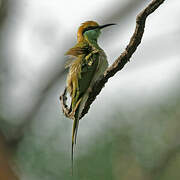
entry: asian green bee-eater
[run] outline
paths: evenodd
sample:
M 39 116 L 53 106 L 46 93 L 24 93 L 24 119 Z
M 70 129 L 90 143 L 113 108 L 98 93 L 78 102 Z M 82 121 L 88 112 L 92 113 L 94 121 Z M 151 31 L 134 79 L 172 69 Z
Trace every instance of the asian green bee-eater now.
M 97 40 L 101 32 L 101 29 L 114 24 L 108 24 L 100 26 L 97 22 L 91 21 L 87 21 L 80 26 L 78 30 L 77 37 L 77 44 L 68 51 L 65 55 L 70 55 L 76 58 L 68 65 L 69 71 L 67 78 L 67 89 L 71 97 L 71 104 L 70 108 L 73 119 L 72 138 L 72 164 L 73 162 L 73 155 L 74 143 L 76 143 L 77 131 L 78 131 L 79 119 L 82 112 L 84 106 L 88 98 L 89 93 L 91 89 L 94 84 L 104 73 L 108 66 L 107 58 L 104 52 L 100 47 L 97 42 Z

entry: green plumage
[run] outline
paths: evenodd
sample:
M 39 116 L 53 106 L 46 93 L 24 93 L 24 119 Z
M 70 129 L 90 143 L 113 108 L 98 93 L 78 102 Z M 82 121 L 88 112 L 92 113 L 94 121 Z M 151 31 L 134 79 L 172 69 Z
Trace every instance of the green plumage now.
M 67 80 L 67 87 L 69 92 L 71 96 L 71 112 L 74 117 L 74 125 L 72 138 L 72 142 L 74 145 L 74 138 L 76 141 L 76 136 L 74 137 L 75 133 L 76 135 L 77 127 L 76 122 L 79 121 L 80 105 L 82 104 L 83 96 L 88 92 L 88 88 L 92 87 L 91 86 L 92 81 L 96 73 L 98 67 L 99 61 L 99 51 L 101 50 L 88 51 L 93 48 L 90 46 L 88 47 L 86 43 L 83 44 L 87 46 L 81 48 L 78 44 L 75 47 L 78 47 L 78 54 L 77 58 L 73 61 L 71 62 L 70 67 L 70 68 Z M 74 47 L 71 50 L 73 49 L 73 54 L 76 52 Z M 83 53 L 84 54 L 79 54 L 79 52 Z
M 77 87 L 73 89 L 72 98 L 72 109 L 74 109 L 78 101 L 84 94 L 87 90 L 90 85 L 91 81 L 92 80 L 98 65 L 98 58 L 99 54 L 95 53 L 97 54 L 91 54 L 93 55 L 86 60 L 86 57 L 88 56 L 82 56 L 78 58 L 80 59 L 75 60 L 74 64 L 71 66 L 79 66 L 79 64 L 76 64 L 76 60 L 78 63 L 80 60 L 80 67 L 75 67 L 80 70 L 76 72 L 77 80 Z

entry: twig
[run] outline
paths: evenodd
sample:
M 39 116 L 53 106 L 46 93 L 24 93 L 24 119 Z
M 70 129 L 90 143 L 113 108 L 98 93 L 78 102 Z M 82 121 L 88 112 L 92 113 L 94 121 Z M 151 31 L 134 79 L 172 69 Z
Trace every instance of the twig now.
M 148 6 L 137 15 L 136 20 L 136 25 L 135 30 L 131 38 L 129 43 L 124 51 L 106 71 L 101 79 L 95 83 L 90 93 L 87 101 L 82 112 L 81 117 L 82 118 L 88 111 L 90 107 L 90 106 L 96 98 L 96 96 L 100 93 L 102 89 L 105 85 L 110 77 L 114 76 L 117 72 L 121 70 L 130 59 L 133 54 L 136 50 L 138 46 L 141 42 L 144 31 L 146 19 L 148 16 L 149 15 L 155 11 L 165 0 L 153 0 Z M 64 92 L 60 97 L 63 111 L 67 117 L 71 118 L 69 112 L 69 110 L 66 104 L 66 92 Z

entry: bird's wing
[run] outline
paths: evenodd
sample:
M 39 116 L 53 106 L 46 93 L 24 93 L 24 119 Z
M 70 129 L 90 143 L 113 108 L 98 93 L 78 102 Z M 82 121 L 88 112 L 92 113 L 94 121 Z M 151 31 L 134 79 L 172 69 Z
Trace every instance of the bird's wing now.
M 72 97 L 71 95 L 72 101 L 72 108 L 75 108 L 77 103 L 79 100 L 87 90 L 88 89 L 93 78 L 96 70 L 97 70 L 99 58 L 99 54 L 97 53 L 95 53 L 88 57 L 88 56 L 81 57 L 79 61 L 79 59 L 71 66 L 77 66 L 72 68 L 76 70 L 74 70 L 74 76 L 77 78 L 74 78 L 72 86 Z

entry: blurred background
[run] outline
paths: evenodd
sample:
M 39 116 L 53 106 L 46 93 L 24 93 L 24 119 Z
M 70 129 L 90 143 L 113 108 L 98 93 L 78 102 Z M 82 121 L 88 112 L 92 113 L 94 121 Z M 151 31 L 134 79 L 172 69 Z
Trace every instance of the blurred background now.
M 108 82 L 91 107 L 89 112 L 80 123 L 77 144 L 75 149 L 74 172 L 74 178 L 71 177 L 71 140 L 72 120 L 65 118 L 62 112 L 59 97 L 65 86 L 67 72 L 64 68 L 65 63 L 69 58 L 64 56 L 65 52 L 75 44 L 77 29 L 82 22 L 89 20 L 95 20 L 100 24 L 117 23 L 118 25 L 104 29 L 99 40 L 100 46 L 105 50 L 110 65 L 117 58 L 127 45 L 134 30 L 136 15 L 151 1 L 137 0 L 113 0 L 109 1 L 103 0 L 90 1 L 78 0 L 54 1 L 44 0 L 0 0 L 0 179 L 5 180 L 19 179 L 24 180 L 68 180 L 72 179 L 83 180 L 168 180 L 180 180 L 180 110 L 180 22 L 178 24 L 180 4 L 179 0 L 166 1 L 147 19 L 145 31 L 142 42 L 128 64 L 112 78 Z

